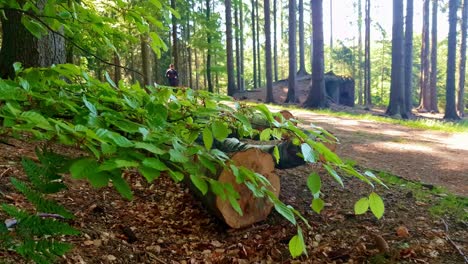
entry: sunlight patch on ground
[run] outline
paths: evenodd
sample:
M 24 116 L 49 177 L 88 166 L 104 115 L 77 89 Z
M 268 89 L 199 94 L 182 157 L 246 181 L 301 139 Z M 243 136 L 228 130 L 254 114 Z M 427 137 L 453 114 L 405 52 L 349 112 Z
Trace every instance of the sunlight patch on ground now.
M 457 149 L 468 150 L 468 133 L 465 133 L 461 134 L 454 134 L 447 138 L 446 142 L 450 145 L 446 147 Z
M 431 154 L 438 152 L 437 153 L 440 151 L 437 151 L 433 148 L 425 145 L 417 144 L 411 143 L 413 144 L 404 144 L 396 142 L 376 142 L 372 144 L 372 145 L 378 148 L 383 149 L 395 151 L 395 150 L 403 152 L 411 151 L 412 152 L 432 153 Z

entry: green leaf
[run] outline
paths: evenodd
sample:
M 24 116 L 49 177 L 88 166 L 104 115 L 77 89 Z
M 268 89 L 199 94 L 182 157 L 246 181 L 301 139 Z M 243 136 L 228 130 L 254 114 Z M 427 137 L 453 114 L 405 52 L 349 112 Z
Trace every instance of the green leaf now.
M 367 197 L 364 197 L 362 198 L 356 202 L 354 206 L 354 210 L 355 214 L 360 215 L 358 214 L 363 214 L 368 211 L 369 205 L 369 201 Z
M 209 181 L 211 189 L 215 195 L 219 197 L 224 201 L 225 201 L 227 197 L 226 198 L 226 194 L 224 191 L 223 185 L 219 182 L 216 180 L 214 180 L 210 179 Z
M 15 62 L 13 65 L 14 70 L 17 75 L 20 71 L 22 71 L 23 70 L 22 63 L 20 62 Z
M 144 176 L 146 180 L 150 183 L 154 180 L 160 177 L 160 171 L 149 167 L 141 166 L 138 169 L 140 173 Z
M 208 150 L 212 148 L 213 141 L 214 141 L 212 131 L 207 127 L 206 126 L 202 133 L 203 139 L 204 144 L 206 149 L 208 149 Z
M 307 180 L 307 185 L 312 194 L 314 195 L 320 192 L 321 186 L 321 180 L 320 176 L 316 173 L 315 172 L 310 174 Z
M 288 245 L 289 246 L 289 250 L 291 254 L 292 257 L 294 258 L 298 257 L 302 255 L 305 249 L 305 245 L 302 235 L 296 234 L 298 235 L 293 236 Z
M 85 105 L 90 111 L 92 115 L 97 116 L 97 110 L 95 106 L 90 102 L 86 99 L 86 96 L 83 96 L 83 101 Z
M 113 184 L 117 191 L 125 198 L 129 200 L 133 199 L 133 195 L 130 187 L 126 181 L 119 175 L 113 175 L 111 178 Z
M 74 178 L 79 179 L 83 179 L 87 177 L 92 174 L 96 173 L 98 169 L 99 165 L 96 160 L 86 158 L 75 161 L 70 168 L 71 176 Z
M 43 25 L 32 19 L 27 16 L 23 15 L 21 18 L 21 21 L 22 23 L 29 32 L 37 38 L 40 39 L 43 35 L 47 35 L 48 31 L 47 30 Z
M 229 194 L 228 199 L 233 209 L 241 216 L 243 216 L 243 213 L 239 203 L 236 198 L 230 195 Z
M 189 159 L 181 152 L 177 150 L 173 149 L 171 149 L 170 151 L 169 149 L 170 159 L 171 161 L 181 163 L 185 163 L 189 161 Z
M 315 155 L 312 148 L 306 143 L 302 143 L 301 146 L 301 151 L 305 161 L 310 163 L 314 163 L 316 161 L 315 156 Z
M 294 225 L 296 225 L 296 220 L 294 214 L 294 212 L 287 206 L 283 203 L 279 201 L 275 201 L 274 204 L 275 210 L 279 213 Z
M 343 182 L 341 178 L 335 170 L 330 166 L 326 164 L 323 164 L 323 165 L 329 174 L 330 175 L 343 187 L 344 187 L 344 186 Z
M 280 155 L 278 146 L 275 146 L 273 150 L 273 155 L 276 161 L 276 163 L 279 163 L 280 159 Z
M 324 201 L 320 198 L 314 198 L 312 202 L 311 207 L 316 213 L 320 214 L 321 211 L 324 207 Z
M 212 123 L 211 127 L 213 134 L 213 135 L 217 140 L 221 141 L 225 139 L 226 139 L 230 132 L 228 128 L 226 123 L 222 122 L 217 120 Z
M 105 75 L 105 77 L 107 81 L 113 88 L 117 89 L 117 86 L 110 76 L 106 70 Z
M 141 142 L 136 142 L 134 146 L 139 149 L 144 149 L 152 153 L 159 155 L 160 155 L 167 153 L 163 150 L 157 147 L 153 144 Z
M 164 171 L 168 169 L 164 162 L 163 163 L 160 159 L 154 158 L 147 158 L 143 160 L 142 164 L 147 167 L 150 168 L 160 171 Z
M 184 179 L 184 175 L 183 173 L 178 171 L 174 171 L 170 170 L 169 173 L 170 176 L 177 182 L 179 182 L 183 180 Z
M 372 192 L 369 197 L 369 205 L 372 212 L 377 218 L 378 219 L 379 219 L 383 216 L 385 208 L 383 201 L 379 195 L 374 192 Z
M 208 189 L 208 185 L 206 181 L 201 177 L 196 175 L 190 175 L 190 178 L 192 182 L 200 191 L 204 196 L 207 193 Z
M 260 134 L 260 140 L 262 141 L 266 141 L 270 140 L 271 134 L 271 129 L 267 128 L 268 129 L 264 129 Z
M 93 187 L 97 188 L 106 187 L 107 185 L 109 180 L 109 176 L 107 172 L 103 171 L 101 172 L 96 172 L 87 176 L 87 178 Z
M 28 112 L 23 112 L 21 115 L 21 117 L 30 123 L 34 124 L 38 127 L 47 130 L 53 130 L 53 127 L 46 118 L 42 115 L 36 112 L 32 111 L 26 111 Z

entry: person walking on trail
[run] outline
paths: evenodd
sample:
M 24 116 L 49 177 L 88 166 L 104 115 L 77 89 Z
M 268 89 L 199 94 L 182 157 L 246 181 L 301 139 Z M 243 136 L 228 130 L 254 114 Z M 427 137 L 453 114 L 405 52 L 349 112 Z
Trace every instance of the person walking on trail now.
M 168 79 L 169 83 L 169 85 L 174 87 L 178 86 L 178 72 L 174 69 L 174 65 L 170 63 L 169 68 L 166 72 L 166 78 Z

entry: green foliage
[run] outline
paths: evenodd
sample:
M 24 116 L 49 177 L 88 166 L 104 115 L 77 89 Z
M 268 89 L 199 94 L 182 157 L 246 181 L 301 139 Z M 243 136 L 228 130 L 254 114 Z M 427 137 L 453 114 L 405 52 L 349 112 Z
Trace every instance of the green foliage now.
M 71 245 L 59 241 L 60 237 L 67 235 L 78 235 L 79 232 L 66 223 L 58 219 L 70 219 L 74 216 L 62 206 L 53 201 L 46 198 L 46 194 L 55 193 L 65 188 L 61 180 L 59 173 L 63 173 L 68 170 L 69 160 L 61 156 L 46 150 L 41 151 L 36 150 L 37 157 L 41 163 L 39 164 L 29 159 L 24 158 L 22 161 L 23 168 L 28 178 L 29 182 L 24 182 L 14 178 L 11 179 L 13 186 L 25 196 L 27 200 L 33 204 L 39 213 L 35 214 L 22 210 L 12 205 L 3 204 L 2 208 L 11 218 L 4 222 L 8 224 L 9 230 L 4 224 L 0 225 L 0 247 L 3 249 L 13 250 L 25 258 L 33 261 L 37 263 L 49 263 L 54 262 L 56 258 L 63 255 L 71 249 Z
M 369 207 L 370 208 L 372 213 L 379 219 L 383 216 L 385 208 L 383 201 L 379 195 L 378 195 L 374 192 L 372 192 L 367 199 L 367 197 L 362 198 L 356 202 L 354 208 L 355 214 L 363 214 L 368 211 Z
M 191 89 L 174 89 L 162 86 L 150 87 L 149 94 L 137 84 L 129 86 L 121 83 L 117 88 L 109 81 L 103 83 L 91 77 L 77 66 L 66 64 L 45 68 L 18 69 L 16 80 L 2 81 L 9 93 L 1 97 L 0 115 L 3 119 L 3 126 L 14 135 L 21 136 L 26 132 L 38 139 L 56 141 L 63 144 L 80 146 L 90 154 L 74 160 L 69 165 L 60 167 L 61 171 L 68 169 L 74 179 L 86 179 L 96 188 L 111 185 L 125 198 L 132 199 L 131 188 L 122 176 L 125 169 L 136 169 L 150 182 L 164 173 L 177 182 L 188 177 L 203 194 L 210 191 L 230 203 L 238 213 L 243 214 L 238 202 L 239 196 L 231 184 L 224 184 L 206 177 L 201 173 L 205 171 L 215 172 L 217 168 L 226 168 L 227 154 L 217 149 L 212 149 L 215 140 L 223 140 L 232 133 L 245 137 L 259 136 L 267 141 L 271 137 L 279 139 L 284 135 L 296 144 L 306 162 L 315 162 L 320 154 L 325 161 L 323 165 L 326 170 L 340 185 L 345 186 L 340 174 L 357 177 L 373 186 L 372 182 L 382 183 L 372 174 L 362 174 L 346 163 L 319 141 L 326 142 L 333 138 L 328 132 L 316 128 L 304 132 L 289 121 L 278 122 L 274 119 L 280 115 L 271 113 L 265 105 L 258 105 L 251 107 L 232 102 L 226 104 L 229 98 Z M 264 176 L 243 168 L 231 168 L 239 184 L 246 184 L 256 197 L 267 197 L 274 205 L 275 210 L 293 224 L 298 225 L 297 218 L 308 225 L 307 221 L 292 207 L 284 204 L 265 187 L 271 185 Z M 313 193 L 312 209 L 319 213 L 323 208 L 324 202 L 320 197 L 321 180 L 313 175 L 308 185 Z M 249 120 L 260 120 L 268 125 L 265 134 L 253 128 Z M 37 168 L 29 162 L 25 162 L 31 172 L 57 168 L 50 165 Z M 17 183 L 31 197 L 39 195 Z M 40 179 L 53 179 L 55 174 L 47 172 Z M 44 190 L 54 190 L 59 186 L 39 185 Z M 49 205 L 45 204 L 40 208 L 49 209 Z M 278 150 L 275 155 L 279 160 Z

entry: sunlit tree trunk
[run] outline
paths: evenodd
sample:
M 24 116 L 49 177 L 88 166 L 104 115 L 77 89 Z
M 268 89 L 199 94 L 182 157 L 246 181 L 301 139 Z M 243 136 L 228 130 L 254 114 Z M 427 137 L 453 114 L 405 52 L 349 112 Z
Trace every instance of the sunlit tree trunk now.
M 431 107 L 430 91 L 429 82 L 430 78 L 429 73 L 430 75 L 429 68 L 430 64 L 429 57 L 429 8 L 430 0 L 424 0 L 423 7 L 423 25 L 422 34 L 421 57 L 420 85 L 420 99 L 421 101 L 419 106 L 419 110 L 424 111 L 430 111 Z
M 274 45 L 273 52 L 274 56 L 273 54 L 274 76 L 274 81 L 277 82 L 278 80 L 278 54 L 277 50 L 278 46 L 277 41 L 277 1 L 279 0 L 273 0 L 273 25 L 274 29 L 273 38 L 273 47 Z
M 265 51 L 266 83 L 266 87 L 267 93 L 265 103 L 274 103 L 273 92 L 272 60 L 271 41 L 271 33 L 270 4 L 270 0 L 264 0 L 264 4 L 265 34 Z
M 358 104 L 361 105 L 363 104 L 363 73 L 362 66 L 363 68 L 362 53 L 363 55 L 362 48 L 362 0 L 358 0 L 358 52 L 358 90 L 357 88 L 358 94 Z
M 312 7 L 313 29 L 313 56 L 312 79 L 311 84 L 310 91 L 306 100 L 304 103 L 304 107 L 315 108 L 323 108 L 329 106 L 326 97 L 324 74 L 324 48 L 323 25 L 323 0 L 311 0 Z
M 174 14 L 172 16 L 172 49 L 173 63 L 176 69 L 179 67 L 178 47 L 177 28 L 177 20 Z M 176 10 L 176 0 L 171 0 L 171 8 L 175 10 Z
M 407 113 L 405 112 L 404 91 L 404 53 L 403 14 L 403 0 L 393 0 L 393 17 L 392 40 L 392 59 L 391 80 L 390 101 L 386 113 L 391 116 L 395 115 L 399 115 L 403 118 L 407 118 Z
M 207 33 L 207 47 L 208 45 L 206 60 L 206 80 L 209 92 L 214 92 L 212 81 L 211 72 L 211 35 L 208 30 Z M 208 24 L 211 19 L 211 13 L 210 0 L 206 0 L 206 17 Z
M 253 57 L 253 87 L 255 90 L 258 86 L 257 78 L 257 60 L 256 31 L 256 25 L 255 21 L 256 17 L 255 12 L 255 0 L 253 0 L 251 1 L 252 7 L 251 13 L 252 33 L 252 37 Z
M 288 90 L 287 97 L 285 103 L 297 103 L 298 101 L 295 89 L 297 85 L 297 81 L 296 74 L 297 74 L 296 67 L 297 69 L 296 62 L 296 54 L 297 56 L 296 47 L 296 0 L 289 0 L 289 12 L 288 25 L 289 37 L 288 41 L 289 47 L 288 46 L 289 67 L 288 86 Z
M 429 85 L 430 93 L 431 106 L 430 110 L 437 113 L 439 112 L 438 105 L 437 81 L 437 73 L 438 75 L 437 66 L 437 52 L 438 46 L 437 33 L 437 29 L 438 21 L 437 23 L 438 4 L 438 0 L 432 0 L 432 18 L 431 41 L 431 51 L 430 58 L 431 62 L 430 75 Z
M 334 1 L 330 0 L 330 59 L 330 71 L 333 71 L 333 2 Z
M 365 103 L 368 108 L 372 103 L 371 96 L 371 75 L 370 46 L 370 25 L 371 27 L 370 20 L 370 0 L 366 0 L 366 4 L 365 8 L 366 14 L 365 22 L 366 26 L 365 37 L 365 69 L 364 76 L 365 74 L 364 95 Z
M 235 69 L 236 77 L 237 89 L 240 90 L 241 84 L 241 76 L 240 55 L 240 42 L 239 21 L 239 5 L 240 7 L 239 1 L 234 0 L 234 22 L 235 42 L 235 61 L 236 61 L 235 65 L 236 71 Z
M 465 91 L 464 86 L 465 86 L 466 64 L 467 40 L 468 6 L 468 0 L 464 0 L 463 5 L 462 13 L 461 34 L 460 58 L 459 67 L 458 102 L 457 104 L 458 108 L 458 113 L 460 117 L 464 117 L 465 115 L 464 111 L 465 107 L 464 98 Z
M 457 34 L 456 30 L 457 24 L 457 16 L 458 0 L 449 0 L 449 25 L 448 44 L 447 67 L 446 90 L 446 103 L 444 119 L 456 120 L 460 118 L 457 114 L 455 100 L 455 82 L 456 60 L 456 42 Z
M 233 54 L 232 33 L 232 29 L 231 4 L 231 0 L 224 0 L 225 4 L 226 26 L 226 49 L 227 65 L 228 87 L 227 93 L 230 97 L 231 96 L 235 93 L 236 88 L 235 86 L 234 67 Z
M 405 52 L 404 56 L 405 64 L 405 101 L 406 107 L 405 111 L 410 114 L 412 110 L 413 105 L 412 94 L 412 86 L 413 82 L 412 78 L 413 62 L 413 0 L 407 0 L 406 13 L 405 38 Z
M 258 82 L 258 86 L 261 87 L 262 85 L 262 79 L 261 62 L 261 58 L 260 39 L 260 31 L 259 22 L 260 18 L 259 9 L 259 4 L 258 0 L 255 0 L 256 4 L 255 3 L 256 15 L 256 26 L 257 30 L 256 33 L 257 57 L 258 67 L 257 65 L 258 73 L 257 78 Z
M 240 68 L 241 76 L 240 80 L 239 89 L 240 91 L 244 91 L 245 89 L 244 67 L 244 26 L 243 28 L 244 22 L 244 6 L 243 1 L 240 1 L 240 49 Z
M 298 10 L 299 12 L 299 52 L 300 56 L 299 63 L 299 69 L 298 74 L 299 76 L 303 76 L 307 74 L 305 66 L 305 48 L 304 27 L 304 7 L 303 0 L 299 0 Z
M 151 85 L 152 83 L 151 63 L 150 54 L 150 49 L 148 45 L 148 38 L 145 34 L 140 36 L 141 48 L 141 52 L 142 64 L 143 74 L 144 84 L 147 85 Z

